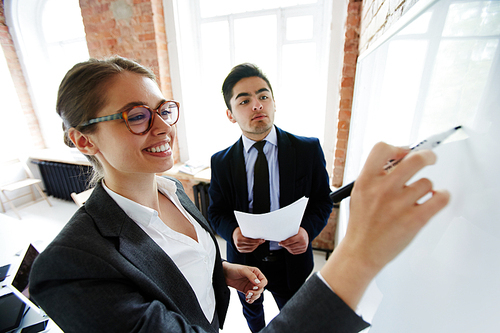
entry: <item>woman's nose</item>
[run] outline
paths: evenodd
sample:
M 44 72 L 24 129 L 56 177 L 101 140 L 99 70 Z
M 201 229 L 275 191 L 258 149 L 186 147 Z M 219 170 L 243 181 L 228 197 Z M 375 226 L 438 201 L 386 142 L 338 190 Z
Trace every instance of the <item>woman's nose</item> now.
M 169 125 L 157 112 L 154 113 L 155 119 L 156 117 L 158 118 L 154 120 L 152 131 L 153 130 L 155 135 L 161 134 L 164 133 L 170 133 L 173 125 Z

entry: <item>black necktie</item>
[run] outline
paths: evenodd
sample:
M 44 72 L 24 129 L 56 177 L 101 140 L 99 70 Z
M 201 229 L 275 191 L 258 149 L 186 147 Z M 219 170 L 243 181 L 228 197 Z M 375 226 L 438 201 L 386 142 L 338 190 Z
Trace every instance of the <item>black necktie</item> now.
M 258 155 L 255 163 L 254 170 L 253 204 L 253 213 L 258 214 L 262 213 L 266 213 L 270 211 L 270 199 L 269 172 L 267 160 L 265 155 L 263 151 L 263 148 L 266 142 L 265 140 L 257 142 L 253 145 L 258 151 Z
M 255 214 L 266 213 L 270 211 L 270 197 L 269 174 L 267 159 L 262 149 L 267 141 L 263 140 L 258 142 L 253 145 L 258 151 L 258 155 L 254 167 L 254 176 L 253 199 L 253 213 Z M 269 254 L 269 242 L 267 241 L 255 249 L 253 253 L 257 260 L 264 260 Z

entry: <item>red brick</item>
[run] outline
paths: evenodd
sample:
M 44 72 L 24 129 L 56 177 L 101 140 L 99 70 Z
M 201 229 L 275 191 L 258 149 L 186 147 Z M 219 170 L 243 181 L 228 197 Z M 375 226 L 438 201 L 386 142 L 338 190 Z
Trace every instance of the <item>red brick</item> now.
M 348 136 L 349 132 L 345 130 L 338 130 L 337 135 L 337 139 L 342 139 L 347 140 L 348 138 Z
M 345 164 L 343 160 L 336 158 L 334 160 L 334 167 L 335 167 L 338 168 L 336 167 L 344 168 L 344 164 Z M 338 147 L 338 149 L 344 149 L 346 148 Z
M 356 14 L 360 12 L 361 10 L 361 6 L 362 6 L 361 2 L 356 2 L 350 1 L 348 5 L 348 13 L 351 14 Z
M 338 125 L 338 129 L 341 130 L 348 130 L 349 128 L 349 121 L 339 121 Z
M 356 71 L 356 66 L 348 65 L 347 64 L 343 66 L 342 75 L 348 77 L 355 77 Z
M 113 38 L 109 38 L 111 39 L 105 39 L 103 45 L 108 46 L 115 46 L 117 44 L 117 40 Z
M 355 66 L 357 62 L 357 56 L 358 58 L 357 52 L 355 53 L 346 53 L 344 56 L 344 64 L 346 65 Z
M 341 83 L 341 87 L 353 87 L 354 85 L 354 79 L 350 77 L 343 77 Z
M 345 149 L 347 152 L 348 141 L 346 140 L 338 140 L 337 143 L 337 147 L 340 149 Z
M 335 152 L 335 157 L 340 158 L 345 158 L 345 151 L 342 149 L 336 149 Z
M 349 15 L 346 21 L 346 25 L 350 27 L 358 27 L 360 22 L 360 18 L 359 15 Z
M 344 172 L 344 168 L 339 168 L 341 167 L 337 168 L 336 168 L 334 172 L 334 177 L 339 180 L 339 183 L 342 183 L 343 173 Z
M 349 39 L 359 38 L 359 33 L 356 29 L 348 28 L 346 30 L 345 36 L 348 40 Z
M 350 110 L 352 105 L 351 100 L 352 99 L 341 99 L 339 105 L 341 110 L 343 110 L 347 109 Z M 350 111 L 348 116 L 346 116 L 345 111 L 343 112 L 345 113 L 340 113 L 339 118 L 340 119 L 346 119 L 346 118 L 350 119 Z M 342 117 L 343 116 L 345 117 Z
M 354 91 L 353 87 L 341 87 L 340 94 L 340 98 L 343 99 L 351 99 L 353 96 L 353 91 Z

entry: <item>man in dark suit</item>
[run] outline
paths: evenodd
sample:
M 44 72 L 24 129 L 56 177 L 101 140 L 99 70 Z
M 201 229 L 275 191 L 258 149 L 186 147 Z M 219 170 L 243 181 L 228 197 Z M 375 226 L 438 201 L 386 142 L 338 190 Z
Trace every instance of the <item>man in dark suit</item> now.
M 267 289 L 272 293 L 280 310 L 305 281 L 313 269 L 313 256 L 311 242 L 325 226 L 332 209 L 332 203 L 329 197 L 330 191 L 324 156 L 318 139 L 295 136 L 274 126 L 275 103 L 271 86 L 265 75 L 253 64 L 242 64 L 233 68 L 225 80 L 223 86 L 224 99 L 228 108 L 226 112 L 229 120 L 239 125 L 243 135 L 234 145 L 213 155 L 211 161 L 212 174 L 209 192 L 210 196 L 209 219 L 216 232 L 227 241 L 227 261 L 256 266 L 268 277 Z M 235 210 L 244 212 L 261 213 L 277 210 L 290 204 L 305 196 L 309 200 L 297 234 L 280 242 L 270 242 L 263 239 L 254 239 L 243 236 L 234 215 Z M 245 303 L 245 295 L 239 294 L 243 311 L 252 332 L 257 332 L 265 326 L 262 298 L 252 304 Z M 264 181 L 253 181 L 261 176 L 256 173 L 264 167 L 258 167 L 261 153 L 265 155 L 264 164 L 265 172 Z M 263 194 L 255 187 L 268 181 L 269 185 L 265 184 L 265 190 Z

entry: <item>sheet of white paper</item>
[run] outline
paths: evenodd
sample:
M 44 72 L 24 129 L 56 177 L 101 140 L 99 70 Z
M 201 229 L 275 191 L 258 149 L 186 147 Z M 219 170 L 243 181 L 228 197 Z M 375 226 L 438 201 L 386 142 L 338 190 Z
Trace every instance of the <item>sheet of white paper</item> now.
M 297 234 L 298 232 L 303 215 L 309 199 L 303 196 L 302 198 L 291 204 L 278 210 L 272 212 L 261 214 L 252 214 L 236 211 L 234 211 L 237 221 L 242 233 L 245 237 L 257 239 L 264 239 L 272 241 L 281 241 Z

